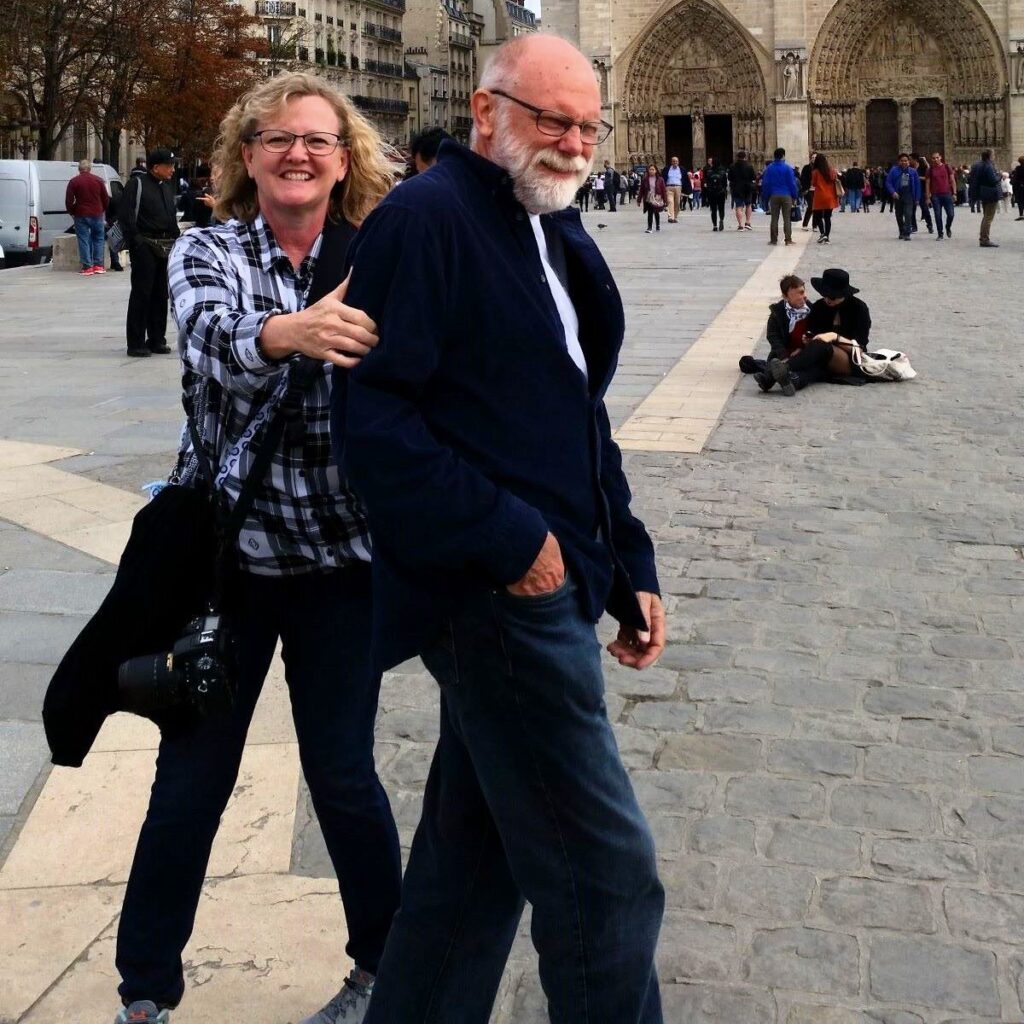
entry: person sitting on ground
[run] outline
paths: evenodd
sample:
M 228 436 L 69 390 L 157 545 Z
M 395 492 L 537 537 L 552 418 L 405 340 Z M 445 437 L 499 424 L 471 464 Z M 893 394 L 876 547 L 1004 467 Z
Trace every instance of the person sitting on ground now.
M 850 285 L 848 271 L 834 268 L 824 271 L 822 278 L 812 278 L 811 285 L 823 297 L 808 307 L 804 282 L 795 275 L 788 275 L 779 282 L 783 299 L 772 305 L 766 331 L 771 353 L 766 361 L 744 355 L 739 362 L 741 371 L 752 375 L 762 391 L 769 392 L 778 383 L 784 394 L 790 396 L 808 385 L 825 380 L 847 383 L 867 382 L 849 355 L 855 344 L 867 351 L 872 320 L 865 301 L 855 297 L 859 290 Z

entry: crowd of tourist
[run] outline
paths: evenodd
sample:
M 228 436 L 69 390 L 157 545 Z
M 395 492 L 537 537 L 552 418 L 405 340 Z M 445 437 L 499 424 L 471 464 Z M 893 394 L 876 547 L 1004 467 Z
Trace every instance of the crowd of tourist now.
M 709 209 L 713 232 L 726 230 L 726 205 L 731 206 L 738 231 L 752 230 L 753 214 L 757 211 L 772 215 L 770 245 L 778 242 L 778 220 L 783 219 L 787 244 L 792 242 L 790 223 L 799 221 L 804 230 L 816 230 L 818 244 L 830 245 L 834 213 L 893 213 L 899 240 L 909 240 L 918 230 L 919 220 L 937 240 L 951 239 L 956 207 L 983 215 L 978 240 L 983 247 L 996 247 L 989 234 L 995 214 L 1017 210 L 1017 220 L 1024 221 L 1024 155 L 1010 171 L 994 166 L 991 150 L 984 150 L 975 165 L 948 165 L 940 152 L 927 157 L 917 153 L 900 154 L 887 166 L 879 165 L 836 167 L 826 154 L 813 152 L 801 169 L 788 162 L 784 150 L 777 150 L 773 159 L 757 170 L 742 150 L 727 167 L 711 156 L 701 168 L 687 169 L 675 155 L 660 170 L 656 163 L 619 172 L 606 161 L 603 170 L 591 175 L 578 190 L 575 201 L 581 212 L 598 211 L 616 212 L 619 206 L 636 203 L 646 216 L 646 233 L 661 231 L 662 212 L 669 224 L 677 223 L 680 212 Z

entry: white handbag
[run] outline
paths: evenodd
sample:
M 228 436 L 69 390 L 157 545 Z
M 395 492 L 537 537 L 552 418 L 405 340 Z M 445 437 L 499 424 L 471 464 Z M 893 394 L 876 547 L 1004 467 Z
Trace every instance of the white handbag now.
M 852 344 L 850 351 L 852 361 L 866 377 L 877 380 L 904 381 L 915 378 L 917 373 L 912 367 L 906 354 L 900 351 L 885 349 L 877 349 L 870 353 L 861 348 L 859 344 Z

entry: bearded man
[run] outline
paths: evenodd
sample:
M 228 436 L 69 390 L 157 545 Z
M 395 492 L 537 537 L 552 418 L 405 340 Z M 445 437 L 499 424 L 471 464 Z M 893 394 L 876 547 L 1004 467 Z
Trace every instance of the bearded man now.
M 623 338 L 623 309 L 611 273 L 570 203 L 591 169 L 594 150 L 609 134 L 590 62 L 571 45 L 553 36 L 523 36 L 498 49 L 472 99 L 474 130 L 470 150 L 445 141 L 435 167 L 392 192 L 363 225 L 356 239 L 349 301 L 377 322 L 380 344 L 335 389 L 332 429 L 350 481 L 366 504 L 373 542 L 375 650 L 383 668 L 418 653 L 440 686 L 440 733 L 396 916 L 380 967 L 365 1024 L 435 1021 L 486 1024 L 526 900 L 532 905 L 532 933 L 551 1019 L 562 1024 L 658 1024 L 663 1020 L 653 959 L 664 905 L 651 834 L 621 762 L 607 714 L 595 622 L 606 609 L 621 625 L 608 652 L 624 666 L 641 670 L 655 663 L 664 645 L 664 620 L 651 539 L 630 510 L 630 494 L 603 401 Z

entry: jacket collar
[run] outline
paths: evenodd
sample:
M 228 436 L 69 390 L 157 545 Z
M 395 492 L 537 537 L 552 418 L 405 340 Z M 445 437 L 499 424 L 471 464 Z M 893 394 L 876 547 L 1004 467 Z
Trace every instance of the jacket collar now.
M 506 202 L 521 206 L 515 197 L 513 181 L 507 170 L 453 140 L 444 140 L 438 150 L 438 162 L 447 161 L 458 162 L 478 179 L 492 194 Z

